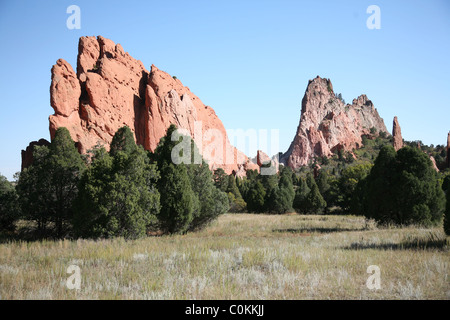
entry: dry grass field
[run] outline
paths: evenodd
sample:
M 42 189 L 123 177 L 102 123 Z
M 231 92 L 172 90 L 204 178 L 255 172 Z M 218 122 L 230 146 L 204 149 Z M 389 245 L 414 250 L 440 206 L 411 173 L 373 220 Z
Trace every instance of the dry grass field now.
M 441 228 L 427 229 L 409 227 L 405 228 L 377 228 L 363 218 L 352 216 L 321 216 L 228 214 L 222 216 L 210 226 L 201 232 L 174 236 L 152 237 L 131 241 L 120 239 L 96 241 L 83 240 L 73 241 L 14 242 L 0 244 L 0 299 L 6 299 L 450 299 L 450 282 L 449 275 L 450 259 L 449 242 Z M 65 287 L 68 277 L 67 268 L 71 265 L 79 266 L 81 274 L 81 286 L 79 290 Z M 380 267 L 381 289 L 367 289 L 366 282 L 370 275 L 366 270 L 371 264 Z

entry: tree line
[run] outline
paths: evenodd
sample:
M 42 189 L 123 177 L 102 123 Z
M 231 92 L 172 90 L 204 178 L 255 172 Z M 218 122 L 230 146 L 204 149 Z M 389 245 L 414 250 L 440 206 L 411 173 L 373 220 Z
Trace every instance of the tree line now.
M 248 170 L 244 179 L 226 175 L 222 168 L 214 171 L 215 186 L 228 194 L 231 211 L 239 212 L 268 213 L 281 214 L 294 211 L 301 214 L 339 213 L 361 215 L 383 224 L 409 225 L 414 224 L 429 226 L 441 224 L 445 213 L 444 222 L 445 230 L 449 234 L 450 216 L 449 202 L 450 184 L 450 174 L 443 175 L 436 172 L 428 155 L 416 147 L 405 146 L 397 152 L 389 145 L 384 145 L 373 163 L 367 162 L 353 163 L 341 170 L 337 175 L 333 167 L 333 173 L 323 170 L 301 172 L 294 172 L 288 167 L 280 166 L 280 172 L 276 175 L 261 176 L 256 170 Z
M 444 229 L 450 234 L 450 175 L 440 175 L 434 169 L 428 156 L 418 148 L 407 146 L 396 152 L 390 144 L 382 146 L 373 164 L 369 162 L 350 163 L 346 167 L 339 169 L 310 171 L 303 168 L 296 172 L 287 167 L 281 166 L 277 175 L 260 175 L 257 170 L 248 170 L 243 178 L 227 174 L 220 168 L 211 172 L 207 163 L 201 158 L 200 164 L 173 164 L 172 157 L 173 149 L 182 140 L 172 141 L 172 135 L 177 129 L 172 124 L 154 152 L 146 151 L 135 143 L 133 134 L 127 126 L 119 129 L 112 139 L 109 152 L 102 147 L 96 147 L 86 155 L 80 155 L 66 128 L 58 129 L 50 146 L 35 147 L 32 165 L 21 172 L 15 186 L 0 175 L 0 230 L 12 234 L 19 221 L 29 222 L 32 235 L 36 237 L 108 238 L 118 236 L 126 238 L 137 238 L 150 234 L 160 234 L 183 233 L 200 229 L 225 212 L 241 212 L 282 214 L 294 211 L 301 214 L 339 213 L 361 215 L 385 224 L 419 224 L 428 226 L 442 223 L 444 211 Z M 199 154 L 194 142 L 191 138 L 191 158 Z
M 183 137 L 178 141 L 172 141 L 171 137 L 176 127 L 171 125 L 157 147 L 154 153 L 145 151 L 142 146 L 136 145 L 133 134 L 128 127 L 120 128 L 113 137 L 109 152 L 103 147 L 96 147 L 84 156 L 79 154 L 67 128 L 58 128 L 50 146 L 35 147 L 32 165 L 20 173 L 15 187 L 3 177 L 0 180 L 0 228 L 5 232 L 13 232 L 18 221 L 27 222 L 34 238 L 48 237 L 59 238 L 107 238 L 119 236 L 129 239 L 134 239 L 153 233 L 183 233 L 201 228 L 229 209 L 229 202 L 226 194 L 215 187 L 210 169 L 206 162 L 202 159 L 200 164 L 173 164 L 171 160 L 172 149 Z M 191 139 L 191 147 L 195 149 L 195 142 Z

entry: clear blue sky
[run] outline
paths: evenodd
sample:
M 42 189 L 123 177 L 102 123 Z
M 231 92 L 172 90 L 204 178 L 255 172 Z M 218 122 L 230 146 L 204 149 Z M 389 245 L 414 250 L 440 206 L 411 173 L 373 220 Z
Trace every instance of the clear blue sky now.
M 31 141 L 49 137 L 48 116 L 53 113 L 49 95 L 51 68 L 58 58 L 63 58 L 76 67 L 77 44 L 80 36 L 102 35 L 119 44 L 149 69 L 151 64 L 177 77 L 208 105 L 213 107 L 227 129 L 280 129 L 280 151 L 286 151 L 296 132 L 301 110 L 301 102 L 308 80 L 318 75 L 331 79 L 336 92 L 341 92 L 347 102 L 364 93 L 373 101 L 390 131 L 394 115 L 398 116 L 404 139 L 421 140 L 427 144 L 445 144 L 450 125 L 450 1 L 283 1 L 277 0 L 129 1 L 5 1 L 0 1 L 0 94 L 0 173 L 12 180 L 13 173 L 20 170 L 20 152 Z M 67 6 L 77 4 L 81 10 L 81 30 L 69 30 L 66 26 Z M 367 7 L 374 4 L 381 8 L 381 30 L 370 30 L 366 27 Z

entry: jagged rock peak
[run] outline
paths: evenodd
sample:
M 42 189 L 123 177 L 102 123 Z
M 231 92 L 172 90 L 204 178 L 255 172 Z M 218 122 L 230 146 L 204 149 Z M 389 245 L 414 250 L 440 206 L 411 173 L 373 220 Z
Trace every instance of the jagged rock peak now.
M 120 127 L 127 126 L 134 132 L 136 142 L 153 152 L 159 141 L 165 134 L 170 124 L 175 124 L 179 128 L 186 129 L 194 139 L 202 139 L 205 132 L 210 129 L 214 129 L 222 135 L 220 150 L 203 155 L 212 168 L 221 167 L 228 173 L 234 171 L 245 175 L 245 168 L 258 168 L 255 164 L 251 164 L 246 156 L 230 144 L 224 126 L 212 108 L 204 105 L 201 100 L 178 80 L 153 65 L 150 72 L 146 70 L 142 62 L 131 57 L 121 46 L 99 35 L 98 37 L 80 37 L 78 45 L 77 72 L 65 60 L 59 59 L 52 69 L 52 80 L 50 88 L 51 105 L 55 113 L 49 117 L 50 127 L 50 134 L 52 138 L 59 127 L 67 127 L 81 154 L 85 153 L 97 145 L 103 145 L 108 148 L 114 134 Z M 200 131 L 195 125 L 201 125 Z
M 314 80 L 309 80 L 302 102 L 300 122 L 295 137 L 288 150 L 281 158 L 281 162 L 294 169 L 308 164 L 318 157 L 329 157 L 337 150 L 351 151 L 362 146 L 362 136 L 370 134 L 371 128 L 375 128 L 378 132 L 387 132 L 383 119 L 379 115 L 371 100 L 364 94 L 353 100 L 352 104 L 345 104 L 334 92 L 331 80 L 317 76 Z

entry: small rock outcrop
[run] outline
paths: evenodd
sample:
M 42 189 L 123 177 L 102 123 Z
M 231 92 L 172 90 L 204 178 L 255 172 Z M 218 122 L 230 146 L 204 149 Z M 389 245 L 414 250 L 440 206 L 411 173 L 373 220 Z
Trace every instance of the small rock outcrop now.
M 439 172 L 439 170 L 437 166 L 435 158 L 433 156 L 429 155 L 429 157 L 432 163 L 432 165 L 436 172 Z
M 289 166 L 294 169 L 308 164 L 318 157 L 329 157 L 339 150 L 350 151 L 362 147 L 362 136 L 371 134 L 372 127 L 378 132 L 387 132 L 383 119 L 379 115 L 371 100 L 364 94 L 353 100 L 352 104 L 346 104 L 335 95 L 331 81 L 318 76 L 314 79 L 309 81 L 302 103 L 300 122 L 295 136 L 287 152 L 282 155 L 280 162 Z
M 402 137 L 400 125 L 399 125 L 397 117 L 395 115 L 393 122 L 392 137 L 393 135 L 393 146 L 396 151 L 397 151 L 403 147 L 403 139 Z
M 49 146 L 50 142 L 45 139 L 41 139 L 38 141 L 32 141 L 26 148 L 26 149 L 21 151 L 21 155 L 22 161 L 21 170 L 23 170 L 29 167 L 33 162 L 33 154 L 35 146 Z
M 270 167 L 274 169 L 273 172 L 275 173 L 279 171 L 279 162 L 277 158 L 277 156 L 270 158 L 267 154 L 260 150 L 258 150 L 257 153 L 256 160 L 257 164 L 261 170 L 261 167 L 266 166 Z

